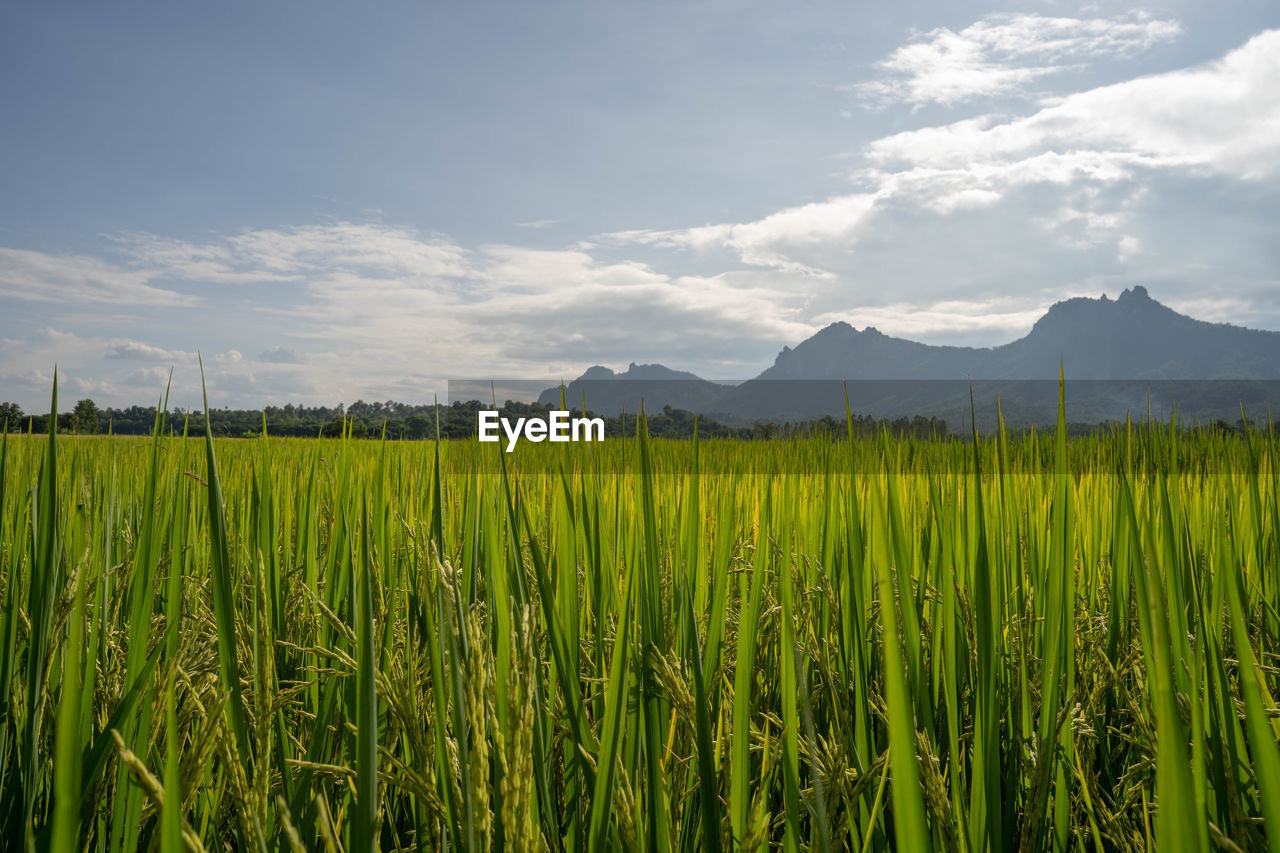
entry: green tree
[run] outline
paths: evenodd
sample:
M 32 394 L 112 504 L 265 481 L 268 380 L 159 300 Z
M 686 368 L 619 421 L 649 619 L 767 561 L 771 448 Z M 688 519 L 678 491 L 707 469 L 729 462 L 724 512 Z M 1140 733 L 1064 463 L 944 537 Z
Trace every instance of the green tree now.
M 71 416 L 71 426 L 73 431 L 78 434 L 91 435 L 97 433 L 99 428 L 99 409 L 91 399 L 82 399 L 76 403 Z
M 323 437 L 340 437 L 345 424 L 341 414 L 325 424 L 322 430 Z M 364 438 L 368 433 L 368 428 L 365 422 L 357 418 L 349 418 L 346 423 L 352 438 Z
M 406 437 L 413 439 L 424 439 L 430 437 L 434 437 L 434 422 L 431 418 L 424 414 L 416 414 L 409 417 L 406 421 Z
M 0 404 L 0 429 L 7 429 L 10 431 L 16 431 L 21 429 L 21 422 L 24 417 L 22 410 L 18 404 L 9 402 L 4 402 Z

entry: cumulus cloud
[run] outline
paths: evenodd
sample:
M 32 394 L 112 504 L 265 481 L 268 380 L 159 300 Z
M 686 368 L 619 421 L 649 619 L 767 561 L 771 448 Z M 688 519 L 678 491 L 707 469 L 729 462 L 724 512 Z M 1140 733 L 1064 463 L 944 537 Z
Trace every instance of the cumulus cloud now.
M 917 34 L 875 65 L 881 76 L 852 87 L 869 104 L 879 106 L 902 103 L 918 107 L 932 103 L 949 106 L 976 99 L 1005 95 L 1023 90 L 1028 84 L 1101 57 L 1128 57 L 1175 38 L 1182 30 L 1176 21 L 1153 19 L 1139 12 L 1118 18 L 1051 17 L 1034 14 L 999 14 L 989 16 L 957 32 L 944 27 Z

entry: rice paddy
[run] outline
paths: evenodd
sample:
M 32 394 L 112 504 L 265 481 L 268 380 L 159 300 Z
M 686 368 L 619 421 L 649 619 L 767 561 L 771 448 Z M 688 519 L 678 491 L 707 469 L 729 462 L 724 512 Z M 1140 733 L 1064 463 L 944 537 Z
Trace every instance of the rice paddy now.
M 1242 436 L 1142 423 L 1068 441 L 1062 415 L 1056 431 L 959 439 L 830 436 L 771 441 L 616 439 L 589 445 L 524 445 L 508 456 L 495 444 L 334 439 L 211 439 L 203 424 L 157 420 L 154 438 L 6 435 L 0 454 L 0 817 L 5 849 L 78 850 L 851 850 L 972 851 L 1280 849 L 1280 668 L 1280 444 L 1266 429 Z

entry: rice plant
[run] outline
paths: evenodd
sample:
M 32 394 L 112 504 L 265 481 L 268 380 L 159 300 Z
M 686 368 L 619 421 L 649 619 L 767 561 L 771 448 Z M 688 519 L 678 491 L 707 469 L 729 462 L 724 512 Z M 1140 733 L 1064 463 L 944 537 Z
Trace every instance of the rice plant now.
M 1280 445 L 1270 430 L 1235 436 L 1173 424 L 1132 424 L 1068 442 L 1063 402 L 1056 430 L 933 439 L 838 436 L 758 442 L 653 440 L 645 432 L 595 445 L 530 445 L 509 456 L 493 445 L 352 439 L 214 439 L 207 423 L 172 422 L 160 405 L 151 439 L 5 435 L 0 451 L 0 830 L 5 850 L 140 850 L 923 850 L 972 851 L 1280 849 L 1280 669 Z

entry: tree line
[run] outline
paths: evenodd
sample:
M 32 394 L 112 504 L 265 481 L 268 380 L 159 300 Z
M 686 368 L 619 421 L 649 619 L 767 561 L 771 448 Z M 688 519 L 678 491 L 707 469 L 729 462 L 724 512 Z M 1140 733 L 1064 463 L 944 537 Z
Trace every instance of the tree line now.
M 252 438 L 265 434 L 280 437 L 337 437 L 345 430 L 351 437 L 408 440 L 436 439 L 437 432 L 445 439 L 473 438 L 477 433 L 479 413 L 492 405 L 475 401 L 433 405 L 413 405 L 392 401 L 368 403 L 361 400 L 348 406 L 268 406 L 263 409 L 214 409 L 210 425 L 214 436 Z M 713 418 L 666 406 L 660 411 L 646 414 L 649 433 L 655 437 L 690 438 L 696 421 L 699 436 L 751 440 L 828 434 L 837 437 L 847 435 L 847 420 L 828 416 L 816 420 L 779 423 L 759 420 L 750 426 L 731 426 Z M 116 435 L 150 435 L 154 427 L 156 407 L 99 408 L 92 399 L 82 399 L 68 412 L 58 414 L 59 432 L 89 435 L 110 432 Z M 919 438 L 946 436 L 948 423 L 941 418 L 921 417 L 880 420 L 866 416 L 853 416 L 854 434 L 867 437 L 883 430 Z M 47 433 L 48 415 L 24 413 L 16 403 L 0 403 L 0 426 L 12 432 Z M 534 417 L 544 418 L 556 407 L 535 403 L 508 401 L 498 409 L 501 416 L 510 419 Z M 168 415 L 168 428 L 178 434 L 185 428 L 197 433 L 204 430 L 204 412 L 177 408 Z M 637 413 L 626 413 L 604 418 L 606 437 L 634 436 L 639 426 Z

